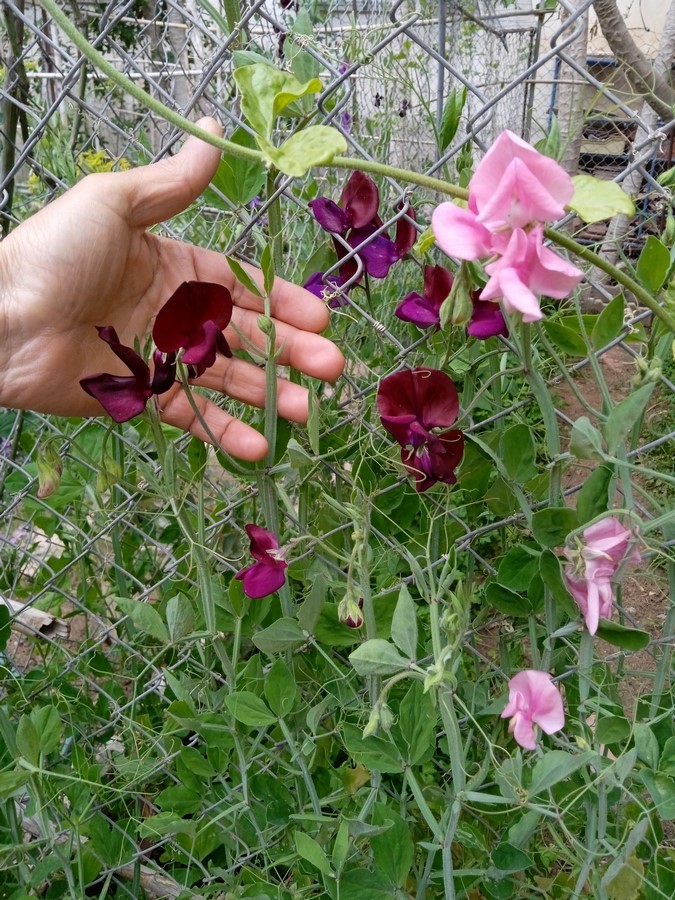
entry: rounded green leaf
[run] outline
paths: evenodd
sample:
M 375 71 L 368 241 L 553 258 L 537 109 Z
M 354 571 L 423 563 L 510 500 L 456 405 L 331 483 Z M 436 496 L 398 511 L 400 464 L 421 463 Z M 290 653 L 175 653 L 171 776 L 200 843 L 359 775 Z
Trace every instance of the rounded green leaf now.
M 635 209 L 633 201 L 617 183 L 600 179 L 589 175 L 577 175 L 572 178 L 575 190 L 568 207 L 576 212 L 584 222 L 591 223 L 608 219 L 618 214 L 623 214 L 630 217 L 634 215 Z

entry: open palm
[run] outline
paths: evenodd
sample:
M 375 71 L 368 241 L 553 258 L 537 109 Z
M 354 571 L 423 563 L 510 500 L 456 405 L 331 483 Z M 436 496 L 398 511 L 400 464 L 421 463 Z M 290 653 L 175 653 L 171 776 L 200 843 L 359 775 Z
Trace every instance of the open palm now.
M 184 210 L 206 188 L 218 164 L 219 150 L 196 139 L 189 139 L 177 157 L 123 173 L 91 175 L 15 230 L 0 246 L 0 363 L 0 404 L 60 415 L 101 415 L 103 408 L 80 388 L 79 379 L 102 371 L 125 375 L 129 372 L 99 337 L 95 326 L 114 326 L 122 343 L 133 347 L 137 338 L 143 344 L 159 309 L 183 281 L 213 281 L 230 288 L 235 306 L 227 339 L 233 350 L 242 346 L 238 332 L 262 348 L 265 339 L 256 325 L 263 303 L 237 283 L 223 255 L 147 232 L 147 228 Z M 342 371 L 343 357 L 333 343 L 317 334 L 327 326 L 328 314 L 322 302 L 301 288 L 277 279 L 272 297 L 278 344 L 282 347 L 281 364 L 290 365 L 316 378 L 334 380 Z M 243 359 L 218 357 L 215 365 L 195 382 L 256 406 L 265 405 L 265 371 Z M 244 459 L 259 459 L 267 452 L 264 437 L 200 395 L 194 396 L 210 431 L 227 451 Z M 159 398 L 164 421 L 207 439 L 179 384 Z M 292 421 L 304 422 L 307 415 L 307 390 L 286 380 L 278 381 L 278 412 Z M 199 125 L 217 134 L 219 129 L 214 120 L 205 119 Z

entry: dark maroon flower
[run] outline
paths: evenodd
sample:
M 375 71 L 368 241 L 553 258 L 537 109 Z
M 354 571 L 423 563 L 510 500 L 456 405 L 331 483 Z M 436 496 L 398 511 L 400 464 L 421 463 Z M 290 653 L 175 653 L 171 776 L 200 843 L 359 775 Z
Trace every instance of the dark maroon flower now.
M 191 377 L 198 377 L 208 368 L 214 364 L 217 352 L 231 358 L 232 353 L 222 331 L 230 322 L 233 306 L 229 290 L 222 285 L 213 283 L 192 281 L 182 283 L 160 310 L 156 318 L 152 334 L 157 348 L 165 354 L 180 353 L 179 360 L 188 366 Z
M 277 537 L 271 532 L 259 526 L 252 524 L 246 524 L 245 529 L 250 541 L 250 552 L 256 562 L 252 565 L 236 573 L 235 578 L 243 582 L 244 594 L 253 599 L 260 599 L 278 590 L 285 583 L 285 571 L 289 564 L 282 557 Z
M 149 365 L 131 348 L 121 344 L 113 326 L 97 327 L 99 335 L 110 347 L 115 354 L 131 370 L 132 376 L 122 376 L 103 373 L 87 377 L 80 380 L 82 388 L 99 402 L 110 416 L 118 423 L 126 422 L 143 412 L 148 401 L 153 394 L 163 394 L 174 384 L 176 372 L 175 354 L 170 353 L 165 357 L 157 351 L 153 354 L 154 374 L 151 378 Z
M 340 622 L 346 624 L 349 628 L 360 629 L 364 621 L 362 613 L 364 602 L 362 597 L 357 600 L 349 593 L 340 603 L 338 607 L 338 618 Z
M 303 287 L 311 293 L 323 300 L 332 308 L 338 308 L 348 304 L 348 300 L 345 293 L 342 289 L 343 280 L 341 276 L 331 274 L 326 276 L 323 272 L 314 272 L 304 284 Z
M 462 459 L 464 438 L 460 430 L 448 428 L 456 422 L 459 411 L 458 395 L 452 380 L 440 370 L 421 367 L 411 370 L 404 370 L 388 376 L 381 381 L 377 396 L 378 411 L 385 428 L 401 446 L 401 459 L 404 466 L 415 478 L 417 492 L 423 492 L 437 482 L 452 484 L 456 482 L 455 469 Z
M 392 241 L 384 231 L 373 237 L 383 224 L 378 214 L 379 196 L 377 185 L 370 177 L 359 171 L 353 171 L 343 189 L 339 205 L 328 197 L 319 197 L 309 203 L 312 213 L 321 227 L 325 230 L 342 236 L 350 248 L 357 250 L 366 272 L 376 278 L 386 277 L 392 265 L 397 262 L 412 248 L 416 235 L 411 239 L 412 224 L 402 217 L 397 224 L 396 240 Z M 340 267 L 340 274 L 344 283 L 354 277 L 358 271 L 358 265 L 353 256 Z M 343 259 L 348 253 L 343 242 L 334 240 L 335 247 L 339 259 Z M 406 212 L 407 217 L 414 218 L 414 212 L 410 206 Z
M 433 265 L 424 265 L 424 286 L 422 295 L 416 292 L 408 294 L 398 305 L 395 314 L 401 320 L 413 323 L 420 328 L 426 328 L 440 325 L 440 308 L 450 292 L 453 284 L 453 277 L 449 270 L 441 266 Z
M 485 340 L 497 334 L 508 338 L 509 333 L 507 325 L 502 312 L 500 304 L 490 301 L 483 301 L 478 298 L 479 292 L 472 292 L 473 312 L 467 330 L 468 334 L 480 340 Z
M 405 256 L 413 247 L 417 239 L 417 230 L 413 223 L 416 219 L 416 212 L 409 204 L 404 214 L 396 221 L 396 232 L 394 242 L 401 258 Z M 405 208 L 402 203 L 397 206 L 399 210 Z

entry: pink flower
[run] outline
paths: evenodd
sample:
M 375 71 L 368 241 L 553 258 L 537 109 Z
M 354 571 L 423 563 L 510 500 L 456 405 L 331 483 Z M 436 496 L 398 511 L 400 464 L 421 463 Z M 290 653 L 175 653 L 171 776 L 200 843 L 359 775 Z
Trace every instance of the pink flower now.
M 525 323 L 542 319 L 538 296 L 544 295 L 559 299 L 566 297 L 583 277 L 583 272 L 545 247 L 543 243 L 543 224 L 528 232 L 518 229 L 513 231 L 500 257 L 485 267 L 490 279 L 480 294 L 480 300 L 494 300 L 501 297 L 507 312 L 519 311 Z
M 490 231 L 497 231 L 505 228 L 523 228 L 532 222 L 551 221 L 563 217 L 565 205 L 572 199 L 574 187 L 570 176 L 557 162 L 539 152 L 509 130 L 505 130 L 497 139 L 477 167 L 470 184 L 470 197 L 474 200 L 478 221 Z
M 509 702 L 501 714 L 501 718 L 511 718 L 508 729 L 519 745 L 528 750 L 536 750 L 534 726 L 538 726 L 547 734 L 551 734 L 562 729 L 565 721 L 562 698 L 549 673 L 536 670 L 523 670 L 508 681 L 509 691 Z
M 439 204 L 432 216 L 432 229 L 439 245 L 449 256 L 466 260 L 497 257 L 485 266 L 490 279 L 480 296 L 481 300 L 503 299 L 506 311 L 519 311 L 527 323 L 542 318 L 537 295 L 545 295 L 560 299 L 568 295 L 583 276 L 583 272 L 543 246 L 543 222 L 560 218 L 575 191 L 570 176 L 553 160 L 540 153 L 509 131 L 505 131 L 495 142 L 478 166 L 469 186 L 468 206 L 464 209 L 450 202 Z
M 596 634 L 600 618 L 611 619 L 614 600 L 614 588 L 612 580 L 626 557 L 632 535 L 615 517 L 609 516 L 583 530 L 583 545 L 575 551 L 566 547 L 565 554 L 572 564 L 564 568 L 564 576 L 567 587 L 583 614 L 590 635 Z M 635 546 L 626 560 L 636 564 L 642 558 Z
M 247 524 L 245 528 L 250 541 L 250 552 L 256 562 L 252 565 L 236 573 L 235 578 L 243 582 L 244 594 L 253 599 L 260 599 L 278 590 L 285 583 L 285 571 L 288 565 L 279 549 L 279 543 L 277 537 L 271 532 L 257 525 Z

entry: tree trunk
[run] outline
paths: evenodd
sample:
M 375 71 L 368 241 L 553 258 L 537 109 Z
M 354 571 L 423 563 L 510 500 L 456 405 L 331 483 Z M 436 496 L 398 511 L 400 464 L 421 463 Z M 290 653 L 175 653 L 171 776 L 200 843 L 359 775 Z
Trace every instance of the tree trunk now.
M 561 59 L 558 86 L 557 116 L 560 129 L 563 150 L 560 163 L 571 176 L 577 171 L 583 131 L 584 111 L 584 89 L 586 82 L 576 70 L 568 65 Z M 588 27 L 589 15 L 587 9 L 570 24 L 570 28 L 579 32 L 574 41 L 565 48 L 562 54 L 581 68 L 586 69 L 588 38 Z M 563 10 L 562 22 L 568 21 L 585 4 L 585 0 L 571 0 L 571 11 Z
M 654 111 L 666 121 L 670 121 L 673 117 L 675 109 L 675 91 L 671 86 L 668 72 L 657 72 L 654 67 L 635 44 L 627 28 L 623 17 L 617 6 L 616 0 L 594 0 L 593 7 L 603 34 L 615 57 L 624 64 L 625 73 L 637 95 L 643 95 Z

